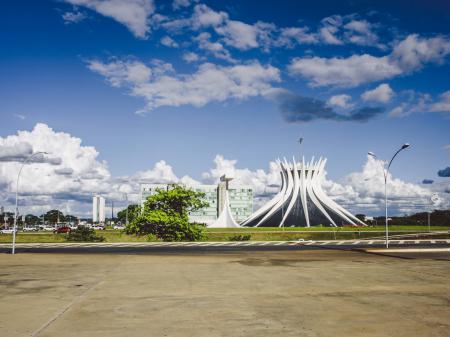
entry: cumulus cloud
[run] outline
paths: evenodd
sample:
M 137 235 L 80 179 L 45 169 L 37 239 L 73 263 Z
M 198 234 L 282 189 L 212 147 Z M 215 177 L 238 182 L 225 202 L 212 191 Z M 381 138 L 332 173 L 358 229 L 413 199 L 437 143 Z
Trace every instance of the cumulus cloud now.
M 233 63 L 237 62 L 231 55 L 229 51 L 224 47 L 222 43 L 218 42 L 213 42 L 209 39 L 211 39 L 211 34 L 207 32 L 203 32 L 192 40 L 199 42 L 198 43 L 199 48 L 207 51 L 217 58 Z
M 343 43 L 335 34 L 338 32 L 339 28 L 342 24 L 342 17 L 338 15 L 336 15 L 329 17 L 325 18 L 321 21 L 323 26 L 319 29 L 319 33 L 321 38 L 325 43 L 335 45 L 342 45 Z
M 368 54 L 354 55 L 346 58 L 336 57 L 329 58 L 317 57 L 298 57 L 293 59 L 289 65 L 288 69 L 292 75 L 298 75 L 308 80 L 310 86 L 314 87 L 325 86 L 353 87 L 366 83 L 388 79 L 401 75 L 404 75 L 421 69 L 425 65 L 431 63 L 439 64 L 443 62 L 448 54 L 450 54 L 450 39 L 442 36 L 431 38 L 426 38 L 420 37 L 416 34 L 412 34 L 407 37 L 396 45 L 390 54 L 383 56 L 373 56 Z
M 104 16 L 109 17 L 124 25 L 138 38 L 146 38 L 150 30 L 150 16 L 154 13 L 155 9 L 153 0 L 64 0 L 73 5 L 85 7 L 94 11 Z
M 330 97 L 327 102 L 329 104 L 328 105 L 337 107 L 345 109 L 349 109 L 355 106 L 351 102 L 351 96 L 345 94 L 341 94 L 339 95 L 335 95 Z
M 114 60 L 108 63 L 94 60 L 88 62 L 88 67 L 93 71 L 103 75 L 111 85 L 118 87 L 124 87 L 129 89 L 131 95 L 143 98 L 147 103 L 141 114 L 161 106 L 171 106 L 192 105 L 196 107 L 201 107 L 213 101 L 223 102 L 228 99 L 236 99 L 241 100 L 262 95 L 271 87 L 271 83 L 280 81 L 279 70 L 271 65 L 262 65 L 256 61 L 250 63 L 230 66 L 220 66 L 210 63 L 202 63 L 194 74 L 169 74 L 172 68 L 170 64 L 163 63 L 156 66 L 146 65 L 137 61 L 126 61 Z M 140 68 L 139 72 L 133 71 Z
M 280 109 L 285 120 L 291 123 L 297 123 L 313 121 L 319 119 L 324 119 L 338 121 L 346 121 L 365 122 L 373 118 L 382 113 L 382 109 L 370 107 L 362 107 L 345 114 L 336 112 L 325 102 L 321 100 L 299 95 L 284 89 L 273 89 L 267 93 L 267 97 L 276 102 Z
M 182 57 L 184 61 L 186 61 L 188 63 L 195 62 L 200 60 L 200 56 L 197 54 L 193 52 L 185 52 Z
M 179 47 L 178 43 L 175 41 L 169 36 L 163 36 L 160 41 L 162 45 L 167 46 L 165 47 L 177 48 Z
M 39 123 L 30 131 L 20 131 L 15 135 L 11 135 L 0 139 L 0 148 L 8 148 L 3 154 L 10 158 L 17 159 L 31 153 L 35 150 L 44 151 L 60 155 L 57 162 L 60 166 L 55 169 L 52 165 L 40 164 L 46 162 L 45 158 L 34 161 L 23 169 L 20 184 L 20 194 L 32 196 L 36 198 L 45 198 L 51 206 L 53 195 L 67 193 L 88 196 L 94 193 L 108 192 L 109 188 L 108 180 L 110 176 L 106 163 L 97 160 L 98 153 L 95 148 L 81 145 L 81 140 L 66 133 L 56 132 L 45 124 Z M 17 175 L 21 162 L 17 160 L 0 161 L 0 183 L 3 187 L 0 191 L 0 196 L 7 197 L 14 192 Z M 85 172 L 95 172 L 99 175 L 98 179 L 90 180 L 80 179 Z M 25 198 L 28 205 L 33 199 Z
M 139 203 L 139 183 L 181 183 L 193 186 L 200 184 L 216 184 L 222 174 L 234 178 L 230 185 L 242 185 L 249 186 L 253 189 L 255 197 L 255 209 L 271 198 L 278 191 L 280 184 L 279 169 L 275 162 L 270 162 L 267 169 L 251 169 L 238 167 L 237 160 L 228 159 L 221 155 L 217 155 L 211 168 L 202 173 L 200 181 L 187 176 L 179 177 L 168 163 L 162 160 L 155 163 L 152 168 L 121 177 L 112 177 L 105 162 L 99 160 L 97 151 L 93 147 L 83 145 L 80 139 L 66 133 L 54 131 L 45 124 L 37 124 L 32 131 L 20 131 L 16 134 L 0 139 L 1 146 L 18 146 L 13 155 L 30 152 L 29 146 L 20 144 L 33 144 L 44 150 L 61 153 L 61 165 L 56 170 L 49 165 L 32 164 L 24 170 L 21 178 L 19 203 L 21 213 L 30 212 L 39 214 L 51 208 L 57 208 L 86 217 L 91 215 L 92 194 L 102 194 L 109 201 L 114 200 L 116 207 L 126 207 L 125 193 L 131 203 Z M 339 183 L 325 178 L 323 186 L 328 195 L 355 213 L 376 214 L 382 210 L 384 198 L 383 175 L 380 163 L 369 156 L 362 170 L 348 175 Z M 404 182 L 390 175 L 388 178 L 389 202 L 391 214 L 417 211 L 419 207 L 429 204 L 431 190 L 423 186 Z M 16 162 L 0 162 L 0 197 L 12 207 L 14 200 L 13 196 L 15 179 L 20 164 Z M 442 198 L 447 200 L 443 192 Z
M 365 91 L 361 96 L 361 98 L 365 101 L 369 101 L 381 103 L 386 103 L 390 101 L 394 95 L 395 94 L 394 92 L 389 85 L 390 84 L 383 83 L 378 86 L 374 89 Z

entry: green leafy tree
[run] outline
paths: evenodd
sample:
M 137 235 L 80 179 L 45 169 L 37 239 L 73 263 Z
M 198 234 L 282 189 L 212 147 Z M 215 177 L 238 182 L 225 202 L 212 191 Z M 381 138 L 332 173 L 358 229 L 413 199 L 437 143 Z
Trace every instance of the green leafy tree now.
M 133 221 L 139 216 L 140 212 L 140 205 L 134 204 L 127 206 L 128 210 L 128 221 L 129 223 Z M 126 217 L 127 209 L 125 209 L 117 213 L 117 220 L 124 224 L 126 223 Z
M 58 218 L 60 222 L 66 221 L 65 220 L 64 214 L 61 211 L 57 210 L 51 210 L 44 214 L 45 218 L 45 221 L 54 224 L 58 222 Z M 42 219 L 42 216 L 41 217 Z
M 34 225 L 38 224 L 40 220 L 39 217 L 36 216 L 32 214 L 29 214 L 25 216 L 25 223 L 28 225 Z
M 127 226 L 126 231 L 129 234 L 146 235 L 152 235 L 165 241 L 195 241 L 202 238 L 203 225 L 192 223 L 189 222 L 189 213 L 207 207 L 208 203 L 203 200 L 205 194 L 200 192 L 196 192 L 178 185 L 175 185 L 167 190 L 157 190 L 155 194 L 148 197 L 144 204 L 142 212 Z

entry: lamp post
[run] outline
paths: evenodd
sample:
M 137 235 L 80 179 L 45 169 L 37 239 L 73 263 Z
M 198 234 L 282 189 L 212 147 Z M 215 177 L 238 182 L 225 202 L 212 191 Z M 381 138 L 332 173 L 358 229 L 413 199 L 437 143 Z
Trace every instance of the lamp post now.
M 42 151 L 40 151 L 30 154 L 22 164 L 19 170 L 16 183 L 16 195 L 15 208 L 15 212 L 13 230 L 13 231 L 12 254 L 16 254 L 15 253 L 16 233 L 17 227 L 18 205 L 18 195 L 19 181 L 22 170 L 25 165 L 35 156 L 41 154 L 47 154 L 49 153 Z
M 395 152 L 388 164 L 387 168 L 385 168 L 385 163 L 387 163 L 383 161 L 381 165 L 382 165 L 383 172 L 384 176 L 384 181 L 385 203 L 385 222 L 386 242 L 386 248 L 390 247 L 389 246 L 389 241 L 388 234 L 389 236 L 388 227 L 388 213 L 387 192 L 387 180 L 389 172 L 390 167 L 394 159 L 398 154 L 398 153 L 407 148 L 410 147 L 410 143 L 404 143 L 401 148 Z M 373 158 L 378 159 L 378 157 L 372 152 L 368 152 L 368 155 L 372 156 Z

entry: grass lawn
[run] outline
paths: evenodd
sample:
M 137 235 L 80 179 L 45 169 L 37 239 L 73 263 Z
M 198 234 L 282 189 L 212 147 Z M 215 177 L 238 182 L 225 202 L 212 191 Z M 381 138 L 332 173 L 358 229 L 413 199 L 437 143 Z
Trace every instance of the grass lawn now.
M 276 228 L 239 228 L 217 229 L 205 229 L 205 241 L 229 241 L 232 236 L 247 234 L 251 236 L 250 240 L 261 241 L 278 241 L 304 239 L 307 240 L 327 240 L 340 239 L 345 240 L 374 237 L 382 237 L 384 234 L 384 226 L 376 227 L 360 227 L 356 228 L 348 227 L 341 228 L 319 227 L 306 228 L 302 227 Z M 18 232 L 17 239 L 17 243 L 29 243 L 40 242 L 44 243 L 63 242 L 67 242 L 65 238 L 65 234 L 56 234 L 43 232 L 33 233 L 24 233 Z M 104 236 L 107 242 L 147 242 L 147 236 L 137 237 L 133 235 L 126 235 L 123 231 L 115 230 L 108 230 L 104 231 L 97 231 L 97 234 Z M 389 228 L 391 235 L 420 232 L 427 232 L 428 226 L 393 226 Z M 0 243 L 10 243 L 12 240 L 12 234 L 0 234 Z M 432 227 L 432 231 L 450 231 L 450 226 L 445 227 Z

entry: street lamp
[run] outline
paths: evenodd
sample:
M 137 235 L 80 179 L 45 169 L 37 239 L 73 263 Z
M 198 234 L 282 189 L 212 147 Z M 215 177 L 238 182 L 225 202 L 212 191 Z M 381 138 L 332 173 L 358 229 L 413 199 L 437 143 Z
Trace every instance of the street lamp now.
M 395 152 L 388 164 L 387 168 L 385 168 L 385 166 L 386 162 L 384 161 L 381 163 L 383 171 L 384 176 L 385 204 L 385 221 L 386 241 L 386 248 L 390 247 L 389 246 L 388 231 L 388 219 L 387 188 L 387 180 L 389 172 L 390 167 L 394 159 L 398 154 L 398 153 L 407 148 L 410 147 L 410 143 L 404 143 L 401 148 Z M 372 152 L 368 152 L 368 155 L 372 156 L 373 158 L 378 159 L 376 155 Z
M 22 164 L 18 173 L 16 184 L 16 195 L 15 208 L 15 212 L 13 230 L 13 231 L 12 254 L 16 254 L 15 253 L 16 233 L 17 227 L 18 205 L 18 195 L 19 181 L 22 170 L 25 165 L 26 164 L 35 156 L 41 154 L 47 154 L 49 153 L 42 151 L 40 151 L 30 154 Z

